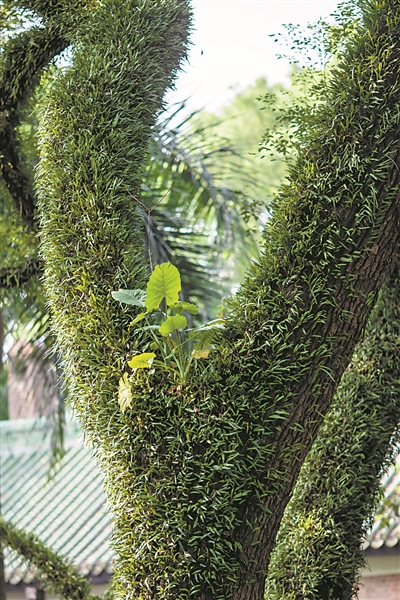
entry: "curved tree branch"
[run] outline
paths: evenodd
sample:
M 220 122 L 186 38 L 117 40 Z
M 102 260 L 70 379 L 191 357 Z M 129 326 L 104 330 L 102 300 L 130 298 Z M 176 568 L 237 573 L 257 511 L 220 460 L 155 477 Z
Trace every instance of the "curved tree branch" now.
M 76 571 L 75 567 L 59 554 L 45 546 L 34 534 L 26 532 L 17 528 L 13 525 L 0 517 L 0 537 L 3 545 L 7 546 L 18 552 L 22 556 L 35 566 L 39 571 L 38 575 L 41 581 L 47 588 L 55 593 L 61 594 L 66 600 L 93 600 L 97 597 L 91 595 L 90 590 L 90 583 L 81 575 Z
M 3 55 L 0 82 L 0 166 L 3 178 L 18 211 L 24 221 L 31 229 L 35 229 L 35 200 L 31 182 L 24 167 L 24 161 L 17 138 L 16 129 L 21 121 L 22 111 L 35 87 L 43 70 L 53 58 L 68 46 L 68 42 L 60 36 L 58 30 L 52 27 L 34 27 L 9 40 Z
M 380 494 L 380 479 L 383 469 L 389 465 L 399 441 L 400 405 L 400 267 L 394 263 L 369 321 L 366 333 L 356 350 L 351 364 L 344 374 L 331 410 L 327 416 L 302 470 L 292 499 L 287 507 L 269 570 L 266 599 L 271 600 L 329 598 L 333 600 L 350 600 L 356 596 L 358 578 L 365 559 L 360 544 L 373 517 Z

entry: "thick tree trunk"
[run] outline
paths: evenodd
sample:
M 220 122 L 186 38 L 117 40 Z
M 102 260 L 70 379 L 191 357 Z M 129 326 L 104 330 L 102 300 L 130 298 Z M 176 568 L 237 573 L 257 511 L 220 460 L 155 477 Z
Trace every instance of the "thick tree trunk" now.
M 54 86 L 43 126 L 38 184 L 41 208 L 43 257 L 46 261 L 46 286 L 72 395 L 88 439 L 94 447 L 102 467 L 115 524 L 116 582 L 119 596 L 132 599 L 262 600 L 265 575 L 279 524 L 301 466 L 311 446 L 374 303 L 399 238 L 400 42 L 400 0 L 366 1 L 365 20 L 326 91 L 326 103 L 318 112 L 303 154 L 293 168 L 266 233 L 265 250 L 242 287 L 211 359 L 195 363 L 180 393 L 171 393 L 175 376 L 156 369 L 136 382 L 131 408 L 122 415 L 117 402 L 118 382 L 133 354 L 144 351 L 151 340 L 130 326 L 133 313 L 116 305 L 109 292 L 120 287 L 143 287 L 147 278 L 143 264 L 140 222 L 132 198 L 140 193 L 140 170 L 154 116 L 183 54 L 188 21 L 188 8 L 183 0 L 103 0 L 84 23 L 77 23 L 74 65 Z
M 247 567 L 242 576 L 244 590 L 239 589 L 234 598 L 238 600 L 251 597 L 253 586 L 246 586 L 245 581 L 258 580 L 260 573 L 266 572 L 270 554 L 274 547 L 276 535 L 287 503 L 301 467 L 310 449 L 344 371 L 349 363 L 356 341 L 360 336 L 372 302 L 368 305 L 364 300 L 373 298 L 385 275 L 393 251 L 392 240 L 398 240 L 400 192 L 389 206 L 376 236 L 372 252 L 365 253 L 364 257 L 343 268 L 339 282 L 328 281 L 321 295 L 315 295 L 315 314 L 325 307 L 322 322 L 311 321 L 296 330 L 295 324 L 286 344 L 287 352 L 281 352 L 280 359 L 287 367 L 288 381 L 291 368 L 290 361 L 294 348 L 307 342 L 307 353 L 315 359 L 310 365 L 308 377 L 296 378 L 294 384 L 285 386 L 285 394 L 292 398 L 290 409 L 286 398 L 274 406 L 275 410 L 287 411 L 287 419 L 277 427 L 273 442 L 274 454 L 265 467 L 273 473 L 280 474 L 280 493 L 269 497 L 255 509 L 256 501 L 250 510 L 246 505 L 243 515 L 244 528 L 239 535 L 244 542 Z M 382 203 L 387 189 L 400 189 L 400 162 L 396 156 L 387 184 L 382 185 L 381 198 Z M 263 347 L 262 334 L 254 332 L 253 345 Z M 267 486 L 272 483 L 270 478 L 261 473 L 260 479 Z M 251 323 L 244 323 L 244 329 L 251 335 Z M 322 355 L 327 350 L 330 357 L 325 361 Z M 311 303 L 303 307 L 305 311 L 309 310 Z M 301 302 L 308 292 L 305 287 Z M 249 387 L 252 376 L 250 371 L 248 375 Z M 363 248 L 366 240 L 357 247 Z M 242 304 L 250 304 L 250 298 Z M 282 346 L 286 343 L 282 335 Z M 263 593 L 259 591 L 260 600 Z

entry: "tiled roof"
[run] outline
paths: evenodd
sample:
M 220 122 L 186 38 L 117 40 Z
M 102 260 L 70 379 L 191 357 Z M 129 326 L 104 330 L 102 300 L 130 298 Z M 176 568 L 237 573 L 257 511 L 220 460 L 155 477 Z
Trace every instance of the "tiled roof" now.
M 54 476 L 49 478 L 50 455 L 49 448 L 49 428 L 45 418 L 4 421 L 0 423 L 1 465 L 1 504 L 3 517 L 19 527 L 35 533 L 42 541 L 71 559 L 82 574 L 93 577 L 110 574 L 112 570 L 112 552 L 108 546 L 111 533 L 110 515 L 106 513 L 106 501 L 97 467 L 89 452 L 81 443 L 82 435 L 76 422 L 72 421 L 66 429 L 65 442 L 66 454 Z M 35 579 L 35 574 L 16 553 L 5 550 L 5 571 L 6 579 L 10 584 L 29 583 Z
M 385 494 L 377 509 L 372 527 L 363 544 L 364 550 L 371 549 L 375 550 L 383 547 L 392 548 L 399 544 L 400 538 L 400 455 L 398 455 L 396 464 L 390 468 L 386 475 L 382 479 L 382 484 Z
M 49 441 L 48 428 L 45 418 L 7 421 L 0 422 L 2 515 L 15 525 L 37 534 L 41 540 L 71 559 L 82 574 L 95 578 L 111 574 L 113 554 L 108 545 L 111 533 L 110 517 L 106 511 L 106 501 L 97 467 L 89 452 L 81 443 L 82 435 L 76 422 L 72 421 L 67 427 L 65 438 L 66 454 L 59 469 L 53 477 L 49 479 Z M 387 500 L 381 503 L 371 531 L 364 543 L 365 548 L 395 547 L 400 542 L 400 519 L 396 506 L 400 506 L 400 461 L 383 480 Z M 16 553 L 5 550 L 5 569 L 6 579 L 10 584 L 31 583 L 35 578 L 35 574 Z

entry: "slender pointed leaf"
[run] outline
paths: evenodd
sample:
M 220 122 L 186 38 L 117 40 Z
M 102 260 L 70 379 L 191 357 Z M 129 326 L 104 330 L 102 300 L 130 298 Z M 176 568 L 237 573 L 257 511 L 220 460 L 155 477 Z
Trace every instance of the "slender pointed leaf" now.
M 146 313 L 142 312 L 138 314 L 136 318 L 132 321 L 130 325 L 132 326 L 144 319 L 144 318 L 146 315 Z

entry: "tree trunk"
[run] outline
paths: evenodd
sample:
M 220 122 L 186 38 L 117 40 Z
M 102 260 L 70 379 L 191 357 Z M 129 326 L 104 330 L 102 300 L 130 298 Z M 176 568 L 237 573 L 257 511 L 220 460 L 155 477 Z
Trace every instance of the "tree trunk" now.
M 269 571 L 266 597 L 270 600 L 283 600 L 294 596 L 299 600 L 319 600 L 324 597 L 333 600 L 350 600 L 356 596 L 358 579 L 365 560 L 361 547 L 361 541 L 373 516 L 380 494 L 380 475 L 392 458 L 399 440 L 400 400 L 400 290 L 399 263 L 395 261 L 380 294 L 378 302 L 373 312 L 364 337 L 357 347 L 351 366 L 345 373 L 337 392 L 332 408 L 327 416 L 303 468 L 281 526 Z
M 3 544 L 0 539 L 0 600 L 6 600 L 6 585 L 4 567 Z M 0 384 L 3 385 L 3 365 L 4 343 L 4 326 L 2 309 L 0 306 Z M 0 506 L 0 517 L 1 515 L 1 504 Z
M 316 112 L 315 123 L 267 227 L 265 250 L 239 292 L 211 359 L 194 362 L 186 384 L 177 392 L 174 372 L 157 369 L 135 380 L 131 408 L 122 415 L 117 402 L 118 382 L 133 354 L 146 351 L 151 339 L 130 327 L 134 311 L 117 306 L 110 293 L 113 289 L 144 287 L 147 269 L 142 260 L 142 231 L 132 198 L 140 193 L 140 170 L 155 112 L 161 107 L 164 89 L 171 81 L 184 50 L 189 13 L 183 0 L 104 1 L 77 27 L 74 65 L 54 86 L 43 125 L 38 179 L 42 224 L 42 251 L 46 266 L 46 287 L 74 405 L 101 465 L 116 530 L 113 543 L 118 555 L 115 577 L 118 595 L 130 599 L 262 600 L 264 579 L 280 522 L 294 484 L 375 301 L 399 238 L 400 0 L 365 3 L 364 21 L 326 90 L 326 103 Z

